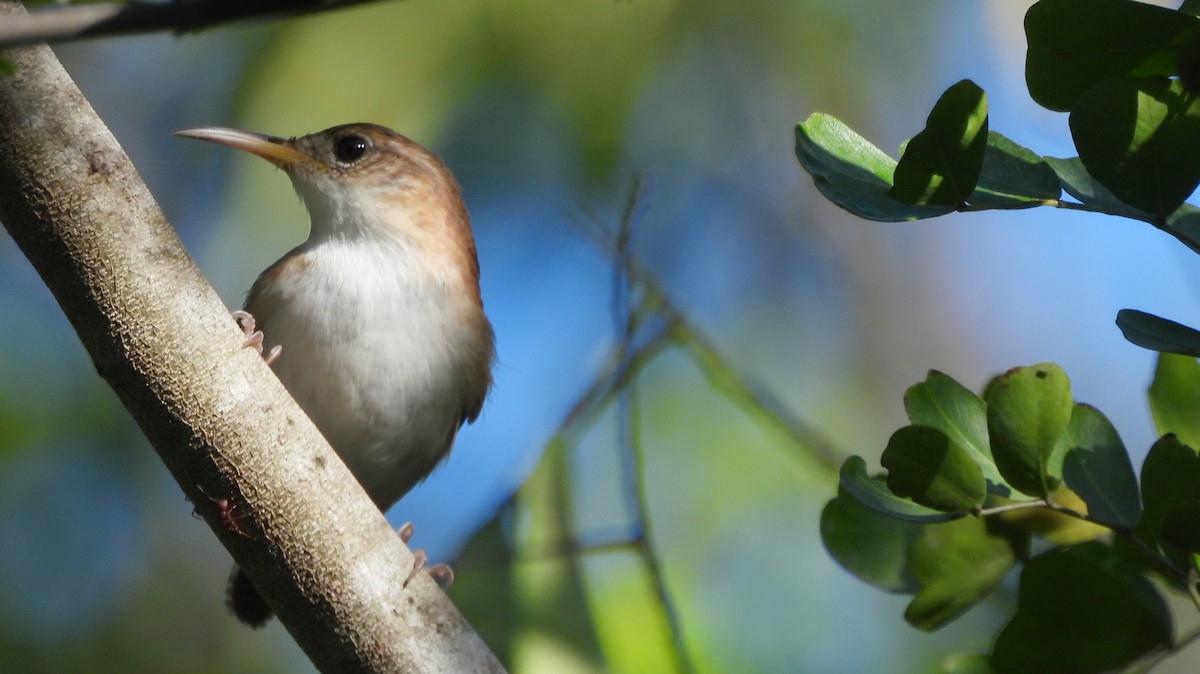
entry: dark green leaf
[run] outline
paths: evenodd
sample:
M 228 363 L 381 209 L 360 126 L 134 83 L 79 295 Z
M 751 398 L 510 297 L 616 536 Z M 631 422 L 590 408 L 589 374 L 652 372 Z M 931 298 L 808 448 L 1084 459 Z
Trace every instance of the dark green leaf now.
M 918 629 L 933 630 L 946 624 L 991 594 L 1015 562 L 1015 555 L 1008 539 L 990 534 L 982 519 L 970 517 L 943 524 L 927 526 L 912 548 L 908 565 L 922 586 L 905 611 L 905 619 Z
M 897 162 L 834 117 L 817 112 L 796 127 L 796 153 L 801 165 L 812 177 L 820 192 L 838 206 L 862 218 L 879 221 L 907 221 L 939 216 L 954 211 L 954 206 L 916 206 L 902 202 L 888 195 L 892 187 L 892 178 Z
M 937 101 L 927 119 L 926 127 L 908 142 L 894 173 L 894 185 L 889 195 L 907 203 L 921 205 L 959 206 L 974 192 L 979 180 L 988 141 L 988 118 L 986 94 L 971 80 L 963 80 L 949 87 Z
M 914 385 L 905 392 L 904 401 L 908 417 L 912 424 L 937 428 L 970 453 L 995 492 L 1006 495 L 1010 492 L 1010 488 L 1000 475 L 991 453 L 987 429 L 987 406 L 983 400 L 949 376 L 937 371 L 930 371 L 923 383 Z
M 1147 579 L 1120 561 L 1111 549 L 1098 543 L 1087 543 L 1079 546 L 1052 549 L 1028 562 L 1021 574 L 1017 612 L 995 641 L 991 665 L 996 674 L 1028 674 L 1032 672 L 1096 673 L 1116 670 L 1153 650 L 1170 645 L 1173 626 L 1171 616 L 1164 601 Z
M 1142 466 L 1141 483 L 1143 507 L 1143 518 L 1150 535 L 1159 536 L 1168 513 L 1200 499 L 1200 457 L 1194 449 L 1182 443 L 1173 435 L 1166 435 L 1153 445 Z
M 1156 427 L 1160 435 L 1173 434 L 1184 444 L 1193 447 L 1200 447 L 1200 364 L 1192 357 L 1164 353 L 1159 355 L 1152 384 L 1149 389 L 1149 404 Z
M 992 130 L 988 135 L 988 140 L 978 184 L 968 200 L 971 205 L 978 208 L 1007 209 L 1029 208 L 1057 200 L 1061 193 L 1059 178 L 1054 171 L 1039 155 Z
M 1200 0 L 1183 0 L 1178 11 L 1194 16 L 1200 16 Z
M 1087 513 L 1100 522 L 1131 529 L 1136 525 L 1141 513 L 1141 503 L 1136 476 L 1127 452 L 1116 430 L 1104 415 L 1089 405 L 1075 404 L 1064 441 L 1066 449 L 1063 464 L 1063 478 L 1066 485 L 1087 504 Z
M 1027 367 L 1014 368 L 994 380 L 988 391 L 988 427 L 993 457 L 1000 472 L 1014 488 L 1028 495 L 1045 496 L 1054 488 L 1061 477 L 1060 468 L 1052 463 L 1057 443 L 1067 428 L 1072 414 L 1072 401 L 1069 380 L 1060 367 L 1050 362 Z
M 1200 552 L 1200 500 L 1192 500 L 1170 509 L 1164 513 L 1160 529 L 1159 538 L 1163 543 L 1183 551 L 1195 553 Z
M 5 77 L 14 74 L 16 71 L 15 67 L 11 60 L 4 56 L 0 55 L 0 77 Z
M 917 503 L 940 511 L 953 512 L 969 511 L 981 506 L 987 493 L 985 477 L 968 452 L 950 439 L 939 429 L 927 426 L 905 426 L 891 436 L 882 457 L 882 465 L 888 470 L 887 485 L 894 494 L 903 498 L 910 498 Z
M 884 515 L 863 505 L 843 490 L 822 509 L 820 524 L 821 538 L 829 554 L 844 568 L 860 580 L 886 591 L 911 593 L 918 589 L 918 584 L 908 569 L 907 562 L 910 548 L 919 535 L 923 526 Z
M 1045 161 L 1057 175 L 1064 190 L 1081 203 L 1098 211 L 1129 218 L 1152 222 L 1195 252 L 1200 253 L 1200 209 L 1185 203 L 1167 218 L 1165 223 L 1157 222 L 1155 216 L 1124 203 L 1090 175 L 1079 158 L 1062 159 L 1044 156 Z
M 1077 157 L 1062 159 L 1047 156 L 1043 158 L 1059 177 L 1063 190 L 1083 204 L 1107 213 L 1142 220 L 1151 220 L 1153 216 L 1123 202 L 1088 173 L 1081 160 Z
M 867 475 L 865 462 L 861 457 L 853 456 L 846 460 L 840 471 L 840 487 L 849 495 L 867 507 L 882 514 L 915 523 L 929 523 L 944 522 L 955 519 L 958 515 L 941 512 L 918 504 L 909 499 L 900 497 L 891 492 L 882 479 L 875 479 Z
M 1101 82 L 1080 98 L 1070 117 L 1071 132 L 1081 159 L 1089 173 L 1121 200 L 1139 209 L 1164 217 L 1177 210 L 1200 183 L 1200 154 L 1194 150 L 1200 145 L 1200 99 L 1186 91 L 1181 81 L 1159 77 L 1146 79 L 1118 78 Z
M 1176 238 L 1194 252 L 1200 253 L 1200 209 L 1185 202 L 1184 204 L 1167 218 L 1166 222 L 1161 225 L 1162 229 Z
M 1116 322 L 1126 339 L 1136 345 L 1155 351 L 1192 356 L 1200 356 L 1200 331 L 1160 317 L 1137 310 L 1125 309 L 1118 312 Z
M 1198 31 L 1200 20 L 1175 11 L 1129 0 L 1041 0 L 1031 7 L 1024 18 L 1028 44 L 1026 80 L 1032 98 L 1042 106 L 1058 111 L 1071 111 L 1085 92 L 1107 79 L 1126 76 L 1141 77 L 1174 75 L 1176 71 L 1176 53 Z

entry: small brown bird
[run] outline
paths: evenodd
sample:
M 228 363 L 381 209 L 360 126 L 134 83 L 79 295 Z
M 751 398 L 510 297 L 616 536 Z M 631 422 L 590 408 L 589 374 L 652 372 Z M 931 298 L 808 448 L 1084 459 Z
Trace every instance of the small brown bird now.
M 251 287 L 239 322 L 259 348 L 265 347 L 274 372 L 334 448 L 381 510 L 389 508 L 446 458 L 459 427 L 477 418 L 491 383 L 494 335 L 482 307 L 477 256 L 468 216 L 456 179 L 435 155 L 408 138 L 382 126 L 360 123 L 334 127 L 314 134 L 287 139 L 223 128 L 177 130 L 176 135 L 219 143 L 261 156 L 286 172 L 309 213 L 312 225 L 308 239 L 265 270 Z M 263 625 L 272 612 L 247 578 L 236 567 L 230 585 L 229 606 L 244 623 Z

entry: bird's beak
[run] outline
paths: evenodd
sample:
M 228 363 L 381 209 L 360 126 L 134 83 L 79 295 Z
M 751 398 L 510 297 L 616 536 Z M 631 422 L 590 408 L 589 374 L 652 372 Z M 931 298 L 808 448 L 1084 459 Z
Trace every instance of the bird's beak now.
M 174 135 L 217 143 L 249 152 L 267 160 L 285 170 L 301 165 L 325 168 L 324 164 L 310 155 L 293 147 L 287 139 L 261 134 L 221 127 L 205 127 L 175 131 Z

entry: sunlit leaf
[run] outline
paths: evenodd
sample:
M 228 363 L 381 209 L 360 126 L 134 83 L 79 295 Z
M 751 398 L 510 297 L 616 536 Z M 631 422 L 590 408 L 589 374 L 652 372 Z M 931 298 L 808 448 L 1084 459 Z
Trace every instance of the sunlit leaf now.
M 911 522 L 920 523 L 946 522 L 958 516 L 954 514 L 941 512 L 916 503 L 910 499 L 899 497 L 890 490 L 884 480 L 870 477 L 866 471 L 866 463 L 861 457 L 853 456 L 845 461 L 839 473 L 840 487 L 849 495 L 867 507 L 880 513 Z
M 973 81 L 962 80 L 948 88 L 935 104 L 928 117 L 925 128 L 907 143 L 894 173 L 894 185 L 889 195 L 909 204 L 958 206 L 974 192 L 979 179 L 988 142 L 988 116 L 986 95 Z
M 1070 116 L 1071 132 L 1080 157 L 1088 172 L 1122 201 L 1152 214 L 1164 217 L 1176 211 L 1200 183 L 1200 155 L 1193 150 L 1200 145 L 1200 98 L 1188 93 L 1180 81 L 1158 77 L 1147 79 L 1117 78 L 1099 83 L 1080 98 Z
M 996 467 L 990 448 L 987 429 L 987 406 L 983 400 L 949 376 L 937 371 L 930 371 L 924 382 L 912 386 L 906 390 L 904 397 L 905 408 L 911 424 L 936 427 L 972 455 L 987 481 L 992 484 L 995 491 L 1006 493 L 1010 490 Z
M 1158 356 L 1153 382 L 1149 389 L 1149 404 L 1156 427 L 1160 435 L 1174 434 L 1182 443 L 1191 447 L 1200 447 L 1200 369 L 1200 365 L 1194 357 L 1163 353 Z
M 1108 533 L 1110 529 L 1081 519 L 1071 515 L 1054 511 L 1045 507 L 1031 507 L 1012 510 L 998 514 L 995 517 L 1023 532 L 1036 535 L 1049 542 L 1058 545 L 1070 545 L 1089 541 Z M 1061 483 L 1048 497 L 1055 503 L 1080 513 L 1088 514 L 1087 504 L 1074 492 Z M 997 498 L 995 505 L 1001 505 L 1011 502 L 1006 499 Z
M 802 167 L 812 176 L 814 183 L 820 192 L 838 206 L 860 217 L 871 220 L 892 222 L 914 220 L 939 216 L 954 211 L 954 205 L 920 206 L 905 203 L 889 195 L 897 162 L 885 153 L 832 116 L 816 113 L 796 127 L 796 154 Z
M 985 654 L 961 654 L 948 657 L 940 664 L 939 674 L 991 674 L 989 663 L 989 657 Z
M 1156 351 L 1192 356 L 1200 356 L 1200 331 L 1183 325 L 1176 322 L 1137 310 L 1126 309 L 1118 312 L 1116 323 L 1127 340 L 1139 346 Z
M 982 505 L 987 492 L 985 477 L 968 452 L 938 429 L 927 426 L 905 426 L 891 436 L 882 457 L 882 465 L 888 470 L 887 483 L 890 490 L 898 496 L 911 499 L 917 503 L 945 512 L 968 511 Z
M 1139 77 L 1175 75 L 1177 51 L 1200 29 L 1200 20 L 1172 10 L 1130 0 L 1040 0 L 1029 9 L 1025 18 L 1025 30 L 1028 42 L 1026 80 L 1032 99 L 1051 110 L 1070 111 L 1088 90 L 1107 79 L 1126 76 Z
M 908 568 L 908 554 L 924 526 L 882 514 L 865 506 L 841 489 L 838 496 L 827 503 L 821 514 L 820 525 L 821 538 L 829 554 L 844 568 L 862 581 L 889 592 L 916 592 L 918 585 Z
M 1007 538 L 990 534 L 982 519 L 971 517 L 947 523 L 925 527 L 912 549 L 908 565 L 922 587 L 905 610 L 905 619 L 918 629 L 933 630 L 946 624 L 991 594 L 1015 562 L 1015 555 Z
M 1041 496 L 1047 494 L 1061 477 L 1061 465 L 1054 465 L 1054 451 L 1060 438 L 1067 429 L 1072 413 L 1072 401 L 1069 380 L 1060 367 L 1051 362 L 1027 367 L 1014 368 L 994 380 L 987 393 L 989 434 L 993 456 L 1001 473 L 1013 487 L 1025 494 Z
M 1095 673 L 1115 670 L 1156 648 L 1169 645 L 1173 628 L 1172 618 L 1164 601 L 1145 577 L 1123 564 L 1112 550 L 1098 543 L 1087 543 L 1079 546 L 1055 548 L 1029 561 L 1022 570 L 1016 614 L 999 635 L 995 644 L 991 664 L 996 674 L 1027 674 L 1031 672 L 1054 672 Z

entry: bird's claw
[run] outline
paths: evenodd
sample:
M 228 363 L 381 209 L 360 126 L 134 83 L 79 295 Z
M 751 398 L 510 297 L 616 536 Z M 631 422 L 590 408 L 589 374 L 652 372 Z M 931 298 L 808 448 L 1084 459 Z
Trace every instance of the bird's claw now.
M 253 348 L 258 354 L 263 356 L 264 362 L 268 365 L 272 364 L 279 356 L 282 350 L 282 345 L 275 345 L 267 354 L 263 355 L 264 332 L 256 329 L 256 322 L 254 318 L 249 312 L 242 310 L 235 310 L 231 314 L 246 337 L 241 348 Z
M 449 588 L 454 582 L 454 573 L 450 566 L 444 563 L 438 563 L 426 568 L 428 557 L 427 553 L 421 548 L 412 551 L 414 559 L 413 566 L 402 586 L 406 588 L 422 569 L 426 569 L 430 576 L 444 589 Z M 402 541 L 407 544 L 413 534 L 414 530 L 413 523 L 409 522 L 402 525 L 397 531 Z

